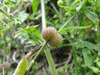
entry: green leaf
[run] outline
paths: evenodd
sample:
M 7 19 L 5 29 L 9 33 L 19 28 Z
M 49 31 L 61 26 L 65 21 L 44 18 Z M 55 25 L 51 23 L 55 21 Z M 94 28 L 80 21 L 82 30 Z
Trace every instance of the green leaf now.
M 15 71 L 13 75 L 24 75 L 28 66 L 28 62 L 26 58 L 25 60 L 24 56 L 21 61 L 19 63 L 16 70 Z
M 15 39 L 23 33 L 17 33 L 14 35 L 14 39 Z
M 85 29 L 91 27 L 91 24 L 90 26 L 80 27 L 71 27 L 63 29 L 60 31 L 58 31 L 58 33 L 65 32 L 63 31 L 74 29 Z
M 58 32 L 60 32 L 71 20 L 79 13 L 74 14 L 70 19 L 67 20 L 69 21 L 65 22 L 65 24 L 60 28 Z
M 76 8 L 77 11 L 79 11 L 82 7 L 84 3 L 84 1 L 82 1 L 80 5 L 77 7 Z
M 41 35 L 38 30 L 34 27 L 31 26 L 27 28 L 27 30 L 32 32 L 33 33 L 43 42 L 42 36 Z
M 7 26 L 2 26 L 2 29 L 0 31 L 3 32 L 13 28 L 10 27 L 16 22 L 14 21 L 13 21 L 7 24 L 1 20 L 0 20 L 2 23 L 6 25 Z M 1 27 L 0 26 L 0 28 L 1 28 Z
M 34 13 L 37 9 L 38 5 L 37 0 L 33 0 L 32 5 L 32 9 Z
M 27 28 L 20 29 L 19 31 L 13 34 L 19 34 L 14 36 L 16 39 L 18 36 L 22 36 L 28 39 L 27 40 L 29 40 L 31 41 L 37 45 L 41 44 L 40 41 L 43 41 L 42 37 L 41 37 L 40 33 L 38 31 L 35 27 L 29 26 Z M 33 32 L 35 35 L 32 34 Z M 37 39 L 37 36 L 39 39 Z M 28 36 L 26 36 L 27 34 Z M 22 40 L 25 41 L 25 40 Z M 24 34 L 26 34 L 24 35 Z M 35 35 L 37 35 L 35 36 Z M 32 38 L 30 39 L 30 38 Z M 30 37 L 30 38 L 29 38 Z M 31 40 L 32 39 L 32 40 Z M 33 42 L 34 41 L 34 42 Z
M 0 20 L 4 20 L 6 16 L 4 14 L 0 12 Z
M 86 47 L 90 49 L 94 49 L 94 47 L 95 45 L 87 41 L 84 41 L 79 39 L 75 44 L 76 48 L 77 47 L 83 48 Z
M 18 18 L 16 18 L 20 20 L 18 21 L 20 25 L 22 21 L 22 23 L 28 18 L 29 14 L 25 13 L 25 11 L 23 11 L 18 14 Z
M 37 70 L 37 66 L 33 65 L 32 69 L 33 73 Z
M 58 19 L 54 21 L 56 25 L 58 24 L 59 20 L 60 19 Z
M 85 63 L 86 66 L 90 67 L 92 64 L 91 53 L 89 49 L 85 49 L 85 47 L 82 51 Z
M 11 27 L 15 22 L 16 21 L 12 21 L 9 25 L 9 30 Z
M 94 21 L 97 20 L 98 20 L 97 14 L 96 14 L 93 12 L 87 9 L 83 11 L 86 16 L 90 19 Z
M 1 9 L 0 8 L 0 12 L 1 12 L 7 16 L 9 16 L 6 12 Z
M 79 39 L 74 45 L 77 47 L 81 48 L 85 48 L 85 47 L 89 49 L 93 50 L 93 49 L 99 52 L 100 52 L 100 43 L 96 44 L 91 43 L 87 41 L 84 41 Z
M 97 43 L 94 47 L 95 50 L 99 52 L 100 52 L 100 43 Z
M 24 44 L 27 39 L 23 37 L 21 39 L 21 44 Z

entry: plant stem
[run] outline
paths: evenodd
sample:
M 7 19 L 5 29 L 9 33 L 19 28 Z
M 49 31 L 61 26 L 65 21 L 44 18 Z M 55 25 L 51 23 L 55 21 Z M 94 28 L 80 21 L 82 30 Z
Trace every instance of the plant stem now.
M 51 71 L 53 75 L 57 75 L 57 73 L 55 67 L 54 62 L 52 58 L 51 54 L 49 50 L 45 50 L 45 54 L 49 64 Z M 42 14 L 42 29 L 43 31 L 46 26 L 45 17 L 45 11 L 44 4 L 44 0 L 41 0 L 41 4 Z M 45 46 L 44 44 L 43 48 Z
M 47 40 L 44 45 L 42 47 L 38 52 L 34 58 L 31 62 L 26 71 L 27 75 L 30 70 L 35 61 L 40 54 L 43 50 L 48 42 Z
M 64 25 L 60 28 L 58 32 L 59 32 L 71 21 L 77 14 L 77 13 L 71 17 Z
M 45 17 L 45 11 L 44 0 L 41 0 L 41 4 L 42 16 L 42 28 L 43 30 L 46 26 Z
M 100 31 L 99 26 L 99 21 L 96 21 L 97 29 L 97 40 L 99 44 L 100 42 L 100 33 L 99 35 Z
M 78 71 L 78 67 L 76 57 L 76 52 L 74 44 L 72 47 L 73 51 L 73 56 L 75 65 L 75 69 L 76 75 L 79 75 Z
M 3 75 L 5 75 L 5 71 L 3 66 Z
M 56 71 L 55 65 L 51 54 L 49 49 L 47 47 L 45 51 L 44 49 L 45 54 L 49 64 L 52 74 L 53 75 L 58 75 Z

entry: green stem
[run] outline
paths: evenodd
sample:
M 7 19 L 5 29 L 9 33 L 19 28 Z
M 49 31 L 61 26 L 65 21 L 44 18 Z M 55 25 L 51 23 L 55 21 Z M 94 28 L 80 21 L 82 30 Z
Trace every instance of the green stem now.
M 44 45 L 42 47 L 38 52 L 34 58 L 31 62 L 26 71 L 27 75 L 30 70 L 35 61 L 40 54 L 43 50 L 48 42 L 47 40 Z
M 44 51 L 49 64 L 52 74 L 53 75 L 58 75 L 56 71 L 55 65 L 51 54 L 49 49 L 48 48 L 45 50 Z
M 42 22 L 43 26 L 42 24 L 42 28 L 43 30 L 46 26 L 45 17 L 45 11 L 44 0 L 41 0 L 41 4 L 42 16 Z
M 37 52 L 35 52 L 35 53 L 31 55 L 28 59 L 28 60 L 37 54 Z
M 3 75 L 5 75 L 5 71 L 3 66 Z
M 60 29 L 58 32 L 59 32 L 71 21 L 77 14 L 77 13 L 71 17 Z
M 75 65 L 75 69 L 76 75 L 79 75 L 78 71 L 78 67 L 76 57 L 76 52 L 74 44 L 72 47 L 73 51 L 73 56 Z
M 99 23 L 100 21 L 97 20 L 95 23 L 96 26 L 97 24 L 97 40 L 99 44 L 100 42 L 100 31 L 99 27 L 100 29 Z M 99 20 L 99 15 L 98 18 Z
M 45 50 L 45 54 L 49 64 L 51 71 L 53 75 L 57 75 L 57 73 L 55 67 L 54 62 L 51 55 L 49 50 Z M 43 31 L 46 26 L 45 17 L 45 6 L 44 8 L 45 4 L 44 6 L 44 0 L 41 0 L 41 4 L 42 14 L 42 22 L 43 26 L 42 24 L 42 29 Z
M 59 12 L 56 8 L 52 2 L 51 1 L 51 5 L 56 12 L 57 15 L 59 15 Z

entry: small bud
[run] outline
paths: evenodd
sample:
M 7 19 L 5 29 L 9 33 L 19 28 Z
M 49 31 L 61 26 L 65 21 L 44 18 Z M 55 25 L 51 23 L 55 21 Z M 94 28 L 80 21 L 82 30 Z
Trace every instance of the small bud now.
M 75 0 L 77 4 L 78 3 L 81 3 L 81 0 Z
M 81 63 L 82 62 L 82 58 L 81 57 L 77 57 L 76 59 L 78 63 Z
M 57 2 L 58 6 L 60 6 L 64 3 L 62 2 L 64 1 L 60 0 Z
M 58 18 L 58 16 L 56 15 L 52 16 L 55 18 Z
M 5 70 L 8 70 L 10 68 L 10 64 L 7 62 L 5 62 L 2 64 Z
M 92 67 L 90 68 L 94 71 L 93 72 L 97 74 L 98 72 L 99 74 L 99 69 L 96 67 Z
M 9 4 L 9 0 L 5 0 L 4 3 L 5 5 Z
M 60 68 L 57 69 L 58 74 L 63 74 L 64 73 L 64 69 Z
M 99 67 L 100 67 L 100 61 L 98 61 L 96 62 Z
M 100 56 L 100 51 L 98 54 L 99 58 Z
M 94 73 L 96 73 L 96 75 L 99 71 L 99 69 L 98 68 L 94 68 Z
M 66 69 L 69 69 L 69 65 L 67 64 L 64 65 Z
M 65 14 L 66 16 L 70 16 L 70 15 L 67 11 Z

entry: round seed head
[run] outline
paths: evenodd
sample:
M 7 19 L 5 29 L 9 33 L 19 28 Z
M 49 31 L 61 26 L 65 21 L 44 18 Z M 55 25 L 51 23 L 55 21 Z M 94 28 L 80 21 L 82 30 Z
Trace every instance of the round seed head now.
M 60 45 L 62 42 L 62 38 L 60 34 L 55 34 L 55 37 L 53 39 L 49 41 L 49 45 L 53 46 L 51 47 L 56 47 Z
M 3 65 L 1 63 L 0 65 L 0 73 L 1 73 L 3 69 Z
M 58 6 L 63 5 L 63 1 L 61 0 L 60 0 L 57 2 Z
M 5 62 L 2 64 L 5 70 L 8 70 L 10 68 L 10 64 L 7 62 Z
M 50 40 L 54 38 L 56 31 L 54 27 L 49 27 L 45 28 L 42 32 L 42 36 L 44 40 Z
M 96 72 L 96 75 L 99 71 L 99 69 L 98 68 L 94 68 L 93 70 L 95 74 Z

